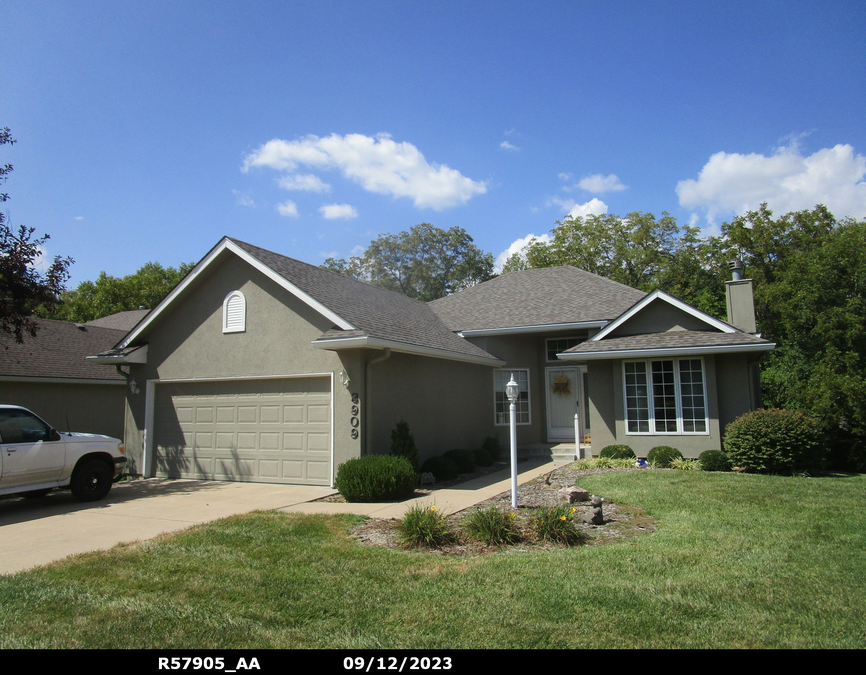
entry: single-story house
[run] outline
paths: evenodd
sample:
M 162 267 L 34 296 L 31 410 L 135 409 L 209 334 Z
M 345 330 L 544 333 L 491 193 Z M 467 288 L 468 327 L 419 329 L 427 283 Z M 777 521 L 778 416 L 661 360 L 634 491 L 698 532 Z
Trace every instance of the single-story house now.
M 222 239 L 172 292 L 112 349 L 91 355 L 91 362 L 119 365 L 127 375 L 125 444 L 133 471 L 140 474 L 287 483 L 332 485 L 337 466 L 351 458 L 390 451 L 390 434 L 398 420 L 408 421 L 422 460 L 454 448 L 477 448 L 488 435 L 508 440 L 509 406 L 503 388 L 513 374 L 520 388 L 516 414 L 519 447 L 537 450 L 591 438 L 594 452 L 611 443 L 628 443 L 642 456 L 654 445 L 673 445 L 689 457 L 720 446 L 725 424 L 760 404 L 755 362 L 775 345 L 754 334 L 754 308 L 748 325 L 751 280 L 729 282 L 730 304 L 746 316 L 738 327 L 714 318 L 658 290 L 649 294 L 569 266 L 512 272 L 428 304 L 227 237 Z

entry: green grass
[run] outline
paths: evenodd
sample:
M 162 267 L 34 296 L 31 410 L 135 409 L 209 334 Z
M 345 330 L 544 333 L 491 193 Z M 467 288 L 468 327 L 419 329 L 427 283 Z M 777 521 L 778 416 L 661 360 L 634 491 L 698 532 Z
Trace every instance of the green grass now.
M 360 546 L 348 535 L 354 517 L 285 515 L 271 512 L 232 518 L 144 544 L 84 556 L 26 573 L 0 577 L 0 648 L 42 647 L 279 648 L 702 648 L 866 648 L 866 477 L 800 478 L 675 471 L 601 474 L 581 479 L 581 486 L 611 502 L 636 506 L 659 521 L 656 532 L 608 544 L 544 551 L 508 551 L 470 558 Z

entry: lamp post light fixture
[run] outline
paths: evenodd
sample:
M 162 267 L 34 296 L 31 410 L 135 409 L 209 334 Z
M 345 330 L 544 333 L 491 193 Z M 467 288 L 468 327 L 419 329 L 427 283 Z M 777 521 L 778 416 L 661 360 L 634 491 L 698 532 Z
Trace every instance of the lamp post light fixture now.
M 516 402 L 519 395 L 519 387 L 512 372 L 510 379 L 505 388 L 507 397 L 510 402 L 510 447 L 512 508 L 517 509 L 517 471 L 516 466 L 517 462 L 516 419 Z

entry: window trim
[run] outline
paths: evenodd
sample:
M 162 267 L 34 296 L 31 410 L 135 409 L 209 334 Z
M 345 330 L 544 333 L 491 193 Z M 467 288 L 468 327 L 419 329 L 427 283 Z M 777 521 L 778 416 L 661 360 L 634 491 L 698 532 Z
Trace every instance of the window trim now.
M 552 360 L 549 358 L 550 350 L 549 343 L 552 341 L 559 341 L 576 340 L 575 345 L 562 350 L 558 350 L 554 353 L 561 353 L 587 340 L 586 336 L 572 335 L 560 337 L 545 338 L 545 359 L 547 363 L 560 363 L 563 361 L 555 356 Z
M 244 294 L 240 290 L 236 290 L 229 293 L 225 298 L 223 304 L 223 309 L 222 332 L 226 333 L 245 332 L 246 316 L 246 302 Z M 228 307 L 231 300 L 240 298 L 241 308 L 241 314 L 239 322 L 233 325 L 229 325 L 228 320 Z
M 527 422 L 516 421 L 516 426 L 528 426 L 532 424 L 530 370 L 528 367 L 515 367 L 513 368 L 502 368 L 493 370 L 493 400 L 494 426 L 510 426 L 510 421 L 502 422 L 497 422 L 497 392 L 497 373 L 507 373 L 509 377 L 511 373 L 525 372 L 526 376 L 526 386 Z M 502 394 L 504 394 L 504 385 L 508 380 L 507 378 L 503 384 Z M 518 419 L 520 416 L 520 409 L 516 410 Z M 518 405 L 520 401 L 518 397 Z
M 641 359 L 623 360 L 621 369 L 622 379 L 623 420 L 626 435 L 639 436 L 710 436 L 710 430 L 709 405 L 708 406 L 706 367 L 703 358 L 696 357 Z M 683 396 L 681 388 L 680 371 L 680 361 L 700 361 L 701 368 L 705 431 L 685 431 L 683 415 Z M 675 393 L 674 393 L 676 408 L 676 431 L 655 431 L 656 422 L 652 376 L 652 364 L 656 362 L 672 362 L 673 366 Z M 629 430 L 628 401 L 628 393 L 626 379 L 626 363 L 644 363 L 647 380 L 647 399 L 649 431 L 645 432 Z

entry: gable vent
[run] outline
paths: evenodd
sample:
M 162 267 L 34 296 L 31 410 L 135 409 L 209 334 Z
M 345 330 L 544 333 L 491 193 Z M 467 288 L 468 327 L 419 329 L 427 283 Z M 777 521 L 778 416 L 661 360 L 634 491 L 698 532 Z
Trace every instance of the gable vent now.
M 225 298 L 223 308 L 223 333 L 240 332 L 245 332 L 245 321 L 246 305 L 244 295 L 239 291 L 233 291 Z

